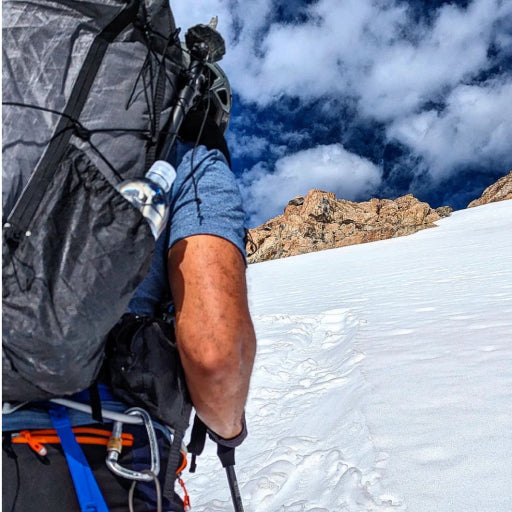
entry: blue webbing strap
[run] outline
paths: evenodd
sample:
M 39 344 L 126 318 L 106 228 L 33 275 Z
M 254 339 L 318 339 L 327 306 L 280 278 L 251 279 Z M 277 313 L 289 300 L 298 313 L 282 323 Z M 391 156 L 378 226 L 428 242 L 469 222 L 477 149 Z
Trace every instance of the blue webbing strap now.
M 80 506 L 82 512 L 109 512 L 107 506 L 91 469 L 83 452 L 74 435 L 66 408 L 64 406 L 52 405 L 49 410 L 50 417 L 53 425 L 60 439 L 74 485 Z

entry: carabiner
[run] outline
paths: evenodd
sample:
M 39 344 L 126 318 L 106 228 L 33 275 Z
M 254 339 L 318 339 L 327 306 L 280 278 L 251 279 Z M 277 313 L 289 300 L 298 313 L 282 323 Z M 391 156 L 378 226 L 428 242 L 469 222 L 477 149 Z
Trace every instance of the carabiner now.
M 150 416 L 144 409 L 134 407 L 125 412 L 129 415 L 137 415 L 141 417 L 146 428 L 149 441 L 151 464 L 150 472 L 146 473 L 125 468 L 118 463 L 118 459 L 121 452 L 121 444 L 122 422 L 115 420 L 112 432 L 107 449 L 106 466 L 115 474 L 126 479 L 149 482 L 154 480 L 153 475 L 158 476 L 160 469 L 160 461 L 157 437 Z

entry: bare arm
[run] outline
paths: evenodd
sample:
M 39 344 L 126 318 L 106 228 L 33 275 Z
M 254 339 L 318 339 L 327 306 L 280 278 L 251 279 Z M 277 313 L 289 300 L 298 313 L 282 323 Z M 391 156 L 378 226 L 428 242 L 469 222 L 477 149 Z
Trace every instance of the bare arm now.
M 199 416 L 208 427 L 224 438 L 230 438 L 239 434 L 242 428 L 241 420 L 247 396 L 256 347 L 254 331 L 248 308 L 245 275 L 245 264 L 239 251 L 233 244 L 219 237 L 208 235 L 196 235 L 184 239 L 176 243 L 169 252 L 169 278 L 176 310 L 176 332 L 177 342 L 192 400 Z

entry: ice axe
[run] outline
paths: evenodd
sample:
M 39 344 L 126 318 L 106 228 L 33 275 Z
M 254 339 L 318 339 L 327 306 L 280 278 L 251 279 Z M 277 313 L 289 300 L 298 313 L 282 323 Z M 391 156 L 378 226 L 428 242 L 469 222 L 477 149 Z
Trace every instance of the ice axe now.
M 225 42 L 220 33 L 216 30 L 218 18 L 214 16 L 208 25 L 200 24 L 190 28 L 185 35 L 185 41 L 186 47 L 190 54 L 190 63 L 186 72 L 186 83 L 180 92 L 166 131 L 169 135 L 164 142 L 160 154 L 165 158 L 174 144 L 181 125 L 186 115 L 203 93 L 206 80 L 204 71 L 206 63 L 215 63 L 222 59 L 225 52 Z

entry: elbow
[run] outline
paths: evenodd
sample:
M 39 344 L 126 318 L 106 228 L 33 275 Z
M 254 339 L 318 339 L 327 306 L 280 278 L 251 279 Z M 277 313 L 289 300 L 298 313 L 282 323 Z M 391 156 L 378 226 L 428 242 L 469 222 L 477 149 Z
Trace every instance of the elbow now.
M 192 367 L 205 377 L 222 379 L 231 375 L 238 375 L 246 373 L 248 369 L 252 369 L 253 362 L 255 357 L 256 343 L 254 333 L 250 332 L 234 337 L 217 337 L 196 343 L 186 344 L 182 344 L 180 348 L 180 353 L 185 366 Z
M 212 354 L 197 359 L 193 362 L 200 373 L 208 379 L 219 380 L 223 380 L 234 374 L 239 374 L 241 365 L 240 362 L 234 355 L 228 355 Z

